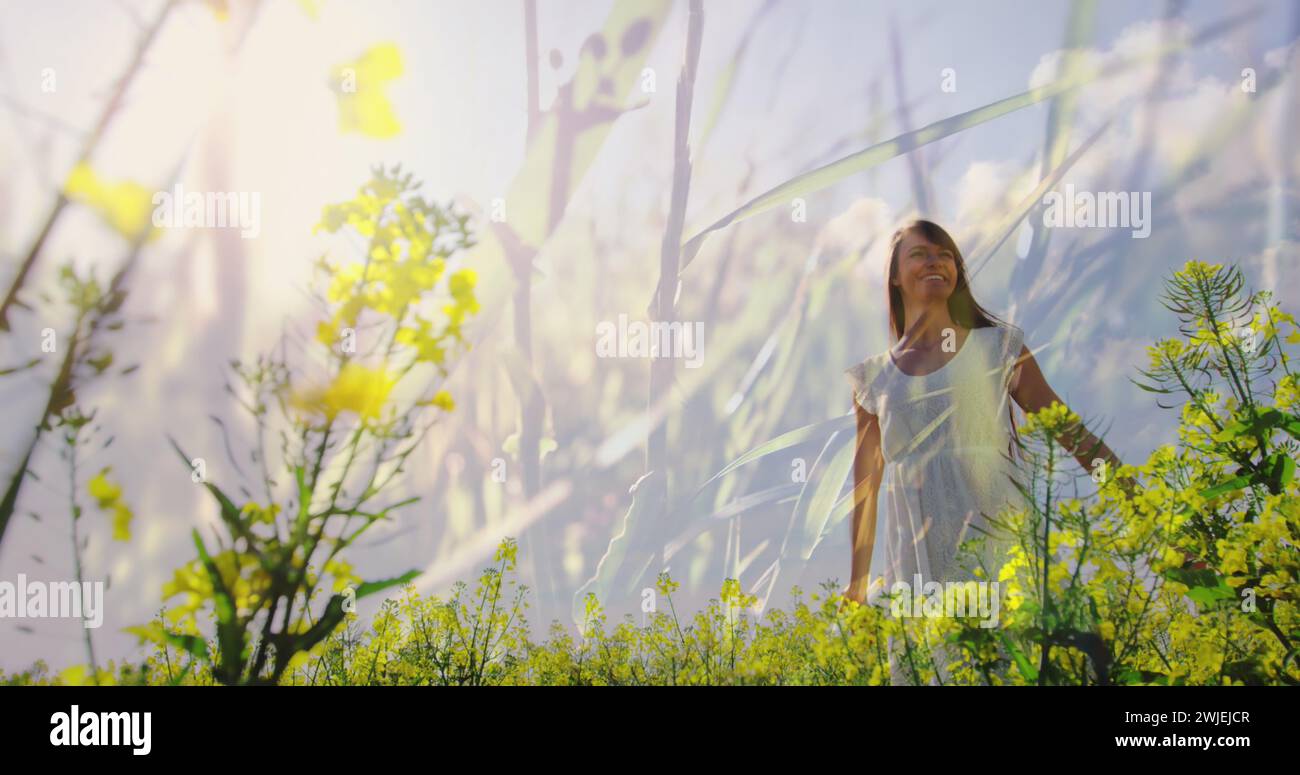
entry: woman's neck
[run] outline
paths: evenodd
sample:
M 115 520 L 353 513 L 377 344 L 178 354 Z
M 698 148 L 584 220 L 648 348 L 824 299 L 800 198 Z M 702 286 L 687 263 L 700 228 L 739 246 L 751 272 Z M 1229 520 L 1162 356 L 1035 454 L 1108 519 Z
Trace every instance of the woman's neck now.
M 914 310 L 906 309 L 904 332 L 899 344 L 905 347 L 914 347 L 919 345 L 923 348 L 936 345 L 945 338 L 945 330 L 954 330 L 958 327 L 952 319 L 946 304 L 932 305 Z

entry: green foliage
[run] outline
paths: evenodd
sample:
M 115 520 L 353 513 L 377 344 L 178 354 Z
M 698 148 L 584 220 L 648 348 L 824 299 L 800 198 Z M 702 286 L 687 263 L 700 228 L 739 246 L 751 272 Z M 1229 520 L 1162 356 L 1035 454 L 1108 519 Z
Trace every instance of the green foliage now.
M 411 175 L 379 168 L 354 200 L 326 207 L 319 228 L 331 233 L 349 230 L 367 240 L 362 261 L 340 264 L 321 259 L 329 318 L 317 327 L 315 347 L 324 347 L 329 380 L 325 385 L 298 384 L 284 349 L 250 364 L 233 364 L 245 390 L 236 397 L 257 423 L 258 439 L 253 459 L 260 463 L 264 500 L 239 502 L 195 467 L 194 476 L 216 504 L 220 522 L 215 550 L 193 530 L 197 558 L 178 570 L 162 592 L 181 601 L 153 623 L 130 630 L 164 649 L 179 648 L 204 675 L 224 684 L 274 683 L 312 650 L 324 644 L 359 599 L 412 580 L 414 570 L 383 581 L 362 582 L 341 554 L 371 527 L 417 499 L 394 500 L 389 494 L 406 460 L 436 421 L 423 415 L 453 410 L 451 395 L 432 386 L 434 376 L 445 375 L 448 349 L 463 342 L 460 325 L 478 310 L 472 270 L 449 270 L 456 252 L 473 245 L 464 216 L 422 198 Z M 215 642 L 204 639 L 197 618 L 202 611 L 215 621 Z M 281 462 L 272 467 L 266 454 L 268 436 L 279 436 Z M 324 576 L 333 580 L 323 607 L 314 602 L 324 588 Z M 196 460 L 172 442 L 186 468 Z M 403 390 L 406 384 L 427 380 L 423 388 Z
M 408 575 L 357 588 L 357 595 L 402 585 L 402 595 L 384 603 L 368 630 L 362 631 L 336 591 L 320 616 L 278 630 L 265 625 L 261 636 L 274 645 L 275 667 L 264 672 L 248 632 L 257 615 L 293 602 L 283 586 L 312 573 L 301 569 L 316 543 L 290 544 L 257 531 L 280 523 L 280 508 L 235 504 L 214 484 L 205 485 L 220 505 L 230 547 L 211 554 L 195 532 L 198 559 L 179 571 L 167 592 L 188 595 L 179 620 L 191 624 L 200 606 L 214 610 L 217 623 L 215 642 L 192 631 L 173 631 L 174 610 L 140 632 L 159 646 L 147 663 L 89 671 L 78 665 L 51 679 L 44 666 L 0 679 L 8 683 L 211 683 L 487 685 L 889 684 L 891 641 L 910 681 L 962 684 L 1297 684 L 1300 493 L 1294 473 L 1300 392 L 1286 346 L 1300 343 L 1300 327 L 1264 293 L 1243 297 L 1239 272 L 1192 262 L 1167 282 L 1166 304 L 1179 316 L 1181 337 L 1155 343 L 1144 388 L 1165 397 L 1181 396 L 1179 443 L 1156 448 L 1144 464 L 1104 472 L 1095 494 L 1083 495 L 1058 464 L 1067 458 L 1059 442 L 1081 428 L 1079 417 L 1058 403 L 1031 415 L 1021 428 L 1024 504 L 996 515 L 994 531 L 962 546 L 976 579 L 999 582 L 1002 612 L 995 628 L 974 617 L 894 617 L 888 607 L 844 600 L 833 581 L 806 603 L 797 587 L 791 611 L 774 609 L 755 619 L 756 599 L 731 578 L 704 610 L 683 621 L 672 599 L 678 583 L 660 573 L 655 604 L 639 626 L 632 617 L 610 630 L 596 593 L 584 596 L 578 639 L 556 622 L 546 643 L 532 643 L 526 624 L 526 589 L 513 580 L 517 551 L 513 539 L 503 542 L 472 593 L 459 582 L 447 601 L 417 595 Z M 306 537 L 323 542 L 322 519 L 341 514 L 322 509 L 305 517 Z M 336 553 L 346 541 L 336 540 L 326 564 L 338 584 L 352 579 Z M 315 481 L 299 466 L 294 473 L 304 503 Z
M 1236 272 L 1192 263 L 1168 282 L 1185 337 L 1153 345 L 1148 387 L 1165 396 L 1184 395 L 1179 444 L 1158 448 L 1144 464 L 1105 472 L 1094 495 L 1081 495 L 1058 464 L 1066 458 L 1059 442 L 1081 427 L 1079 417 L 1058 403 L 1030 416 L 1022 427 L 1024 504 L 996 516 L 994 533 L 963 545 L 977 579 L 1000 582 L 1004 609 L 995 628 L 973 617 L 894 617 L 888 607 L 846 601 L 830 581 L 806 603 L 799 589 L 790 612 L 774 609 L 755 619 L 756 598 L 728 578 L 719 596 L 687 621 L 679 617 L 672 597 L 678 583 L 661 573 L 654 608 L 639 625 L 630 616 L 610 630 L 596 594 L 585 595 L 578 638 L 556 622 L 544 644 L 528 639 L 525 590 L 512 580 L 517 548 L 511 539 L 503 543 L 472 594 L 457 583 L 449 600 L 420 597 L 408 584 L 399 599 L 387 601 L 365 633 L 351 620 L 277 679 L 283 684 L 564 684 L 568 685 L 807 684 L 889 684 L 891 639 L 911 681 L 970 684 L 1293 684 L 1300 680 L 1296 658 L 1300 515 L 1292 439 L 1300 397 L 1285 345 L 1300 343 L 1295 321 L 1259 294 L 1243 302 Z M 150 663 L 150 682 L 176 680 L 157 656 Z M 211 682 L 202 673 L 184 677 L 185 682 Z M 991 540 L 1005 553 L 983 551 Z
M 1095 498 L 1069 497 L 1058 464 L 1063 457 L 1056 440 L 1078 428 L 1080 418 L 1058 404 L 1032 416 L 1020 431 L 1029 454 L 1024 487 L 1027 507 L 1005 515 L 1000 525 L 1015 540 L 997 579 L 1006 585 L 1010 615 L 1003 627 L 1005 638 L 1038 663 L 1036 669 L 1017 659 L 1022 679 L 1038 683 L 1296 683 L 1300 560 L 1294 540 L 1300 532 L 1300 505 L 1295 479 L 1297 390 L 1286 345 L 1300 343 L 1294 319 L 1271 303 L 1267 293 L 1245 295 L 1240 270 L 1191 262 L 1166 282 L 1165 305 L 1179 317 L 1181 337 L 1162 340 L 1149 349 L 1152 363 L 1140 385 L 1182 411 L 1178 444 L 1157 448 L 1144 465 L 1107 473 Z

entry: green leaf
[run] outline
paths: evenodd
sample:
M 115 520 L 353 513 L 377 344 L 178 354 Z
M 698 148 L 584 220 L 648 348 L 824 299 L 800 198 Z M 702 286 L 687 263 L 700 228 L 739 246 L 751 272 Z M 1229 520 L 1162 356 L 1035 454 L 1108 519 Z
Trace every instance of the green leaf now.
M 399 576 L 387 579 L 363 582 L 355 590 L 357 600 L 395 586 L 406 584 L 421 574 L 420 570 L 412 569 Z
M 1202 606 L 1209 607 L 1219 600 L 1234 599 L 1236 596 L 1232 589 L 1225 584 L 1221 584 L 1216 587 L 1208 587 L 1202 586 L 1189 589 L 1186 596 Z
M 1300 439 L 1300 418 L 1290 414 L 1281 412 L 1278 410 L 1269 410 L 1272 411 L 1277 411 L 1281 416 L 1276 426 L 1280 428 L 1296 439 Z
M 688 526 L 675 538 L 665 545 L 664 554 L 665 562 L 669 562 L 674 555 L 701 534 L 713 528 L 723 524 L 759 506 L 771 503 L 780 503 L 797 499 L 804 486 L 799 483 L 790 483 L 769 488 L 737 498 L 725 504 L 707 517 L 691 519 Z
M 854 503 L 854 490 L 851 486 L 849 491 L 838 499 L 829 514 L 819 540 L 825 540 L 843 521 L 852 511 Z
M 1217 485 L 1211 487 L 1201 492 L 1200 496 L 1207 499 L 1211 499 L 1232 492 L 1245 488 L 1251 484 L 1251 477 L 1242 475 L 1234 477 Z
M 1175 581 L 1191 588 L 1198 587 L 1215 587 L 1219 585 L 1219 578 L 1214 571 L 1204 568 L 1199 569 L 1189 568 L 1172 568 L 1165 571 L 1162 575 L 1169 580 Z
M 1181 583 L 1189 588 L 1186 596 L 1203 607 L 1212 607 L 1217 601 L 1236 598 L 1236 592 L 1224 582 L 1223 578 L 1211 569 L 1174 568 L 1165 571 L 1162 575 L 1166 578 Z
M 1130 685 L 1139 683 L 1144 684 L 1168 685 L 1168 676 L 1163 674 L 1147 670 L 1141 670 L 1129 668 L 1116 675 L 1115 682 L 1119 684 L 1125 684 Z
M 1006 651 L 1011 655 L 1021 674 L 1031 683 L 1037 683 L 1039 675 L 1038 671 L 1033 667 L 1020 649 L 1007 637 L 1006 633 L 999 629 L 998 635 Z
M 281 649 L 277 647 L 277 659 L 288 659 L 295 653 L 308 650 L 332 633 L 344 617 L 344 597 L 338 593 L 330 598 L 325 611 L 312 627 L 300 635 L 284 634 L 279 636 L 280 640 L 286 641 L 290 644 L 285 650 L 288 656 L 279 656 Z
M 1218 23 L 1185 43 L 1178 41 L 1148 50 L 1142 54 L 1099 68 L 1086 63 L 1069 71 L 1066 76 L 1050 83 L 941 120 L 874 145 L 789 180 L 750 200 L 692 237 L 683 245 L 679 271 L 684 271 L 696 256 L 704 241 L 712 232 L 787 203 L 793 199 L 820 191 L 852 175 L 924 146 L 1076 88 L 1103 76 L 1116 75 L 1134 66 L 1154 61 L 1184 48 L 1221 35 L 1254 15 L 1257 11 Z
M 1296 465 L 1294 459 L 1282 452 L 1276 452 L 1265 461 L 1268 468 L 1267 483 L 1271 492 L 1275 494 L 1282 493 L 1294 477 Z
M 223 678 L 230 682 L 237 680 L 241 673 L 244 654 L 245 633 L 237 618 L 233 598 L 226 586 L 215 563 L 209 554 L 198 531 L 194 529 L 191 534 L 203 565 L 213 586 L 213 596 L 218 622 L 217 626 L 218 642 L 221 652 L 221 665 L 220 672 Z
M 1038 185 L 1017 204 L 991 232 L 991 237 L 977 246 L 971 253 L 970 276 L 975 276 L 991 259 L 1006 241 L 1019 227 L 1026 216 L 1039 207 L 1046 192 L 1057 186 L 1064 176 L 1085 153 L 1099 140 L 1109 127 L 1116 113 L 1112 112 L 1083 143 L 1048 174 L 1043 176 Z M 1042 239 L 1036 235 L 1044 234 L 1046 230 L 1037 230 L 1034 239 Z
M 1134 380 L 1130 378 L 1130 382 L 1139 388 L 1147 392 L 1162 394 L 1173 394 L 1175 391 L 1150 385 Z
M 200 659 L 205 660 L 209 657 L 207 642 L 199 636 L 175 633 L 166 630 L 156 622 L 149 625 L 126 627 L 122 631 L 134 634 L 146 641 L 176 646 Z
M 607 605 L 613 597 L 624 598 L 644 575 L 655 557 L 655 547 L 649 537 L 650 526 L 646 522 L 662 515 L 664 505 L 658 495 L 660 488 L 646 485 L 655 478 L 663 475 L 652 471 L 640 477 L 630 489 L 632 500 L 605 552 L 599 561 L 595 573 L 574 595 L 571 614 L 575 623 L 581 626 L 585 621 L 586 597 L 589 592 L 594 593 L 602 605 Z
M 1225 426 L 1223 430 L 1211 437 L 1217 441 L 1229 441 L 1242 435 L 1267 436 L 1267 432 L 1274 428 L 1281 428 L 1292 434 L 1294 425 L 1295 432 L 1300 432 L 1300 420 L 1275 408 L 1266 408 L 1245 419 L 1238 419 Z
M 293 533 L 293 542 L 300 542 L 305 535 L 310 512 L 310 508 L 312 497 L 312 488 L 306 483 L 306 472 L 304 466 L 298 465 L 293 468 L 298 495 L 298 513 L 295 518 Z
M 795 507 L 795 523 L 802 525 L 800 558 L 807 561 L 820 541 L 852 466 L 856 449 L 856 434 L 850 434 L 849 440 L 841 442 L 839 448 L 824 466 L 818 464 L 826 455 L 826 450 L 814 465 L 812 474 Z M 828 451 L 835 440 L 835 435 L 827 444 Z
M 856 419 L 853 413 L 830 420 L 812 424 L 790 431 L 755 447 L 730 463 L 702 484 L 695 494 L 696 498 L 708 485 L 743 465 L 771 454 L 808 441 L 849 428 L 855 427 Z
M 214 484 L 205 480 L 203 485 L 218 503 L 221 519 L 233 537 L 242 537 L 248 540 L 251 545 L 256 545 L 257 539 L 251 532 L 241 517 L 241 509 L 218 487 Z M 168 436 L 169 441 L 174 449 L 188 467 L 192 465 L 190 456 L 185 454 L 173 437 Z

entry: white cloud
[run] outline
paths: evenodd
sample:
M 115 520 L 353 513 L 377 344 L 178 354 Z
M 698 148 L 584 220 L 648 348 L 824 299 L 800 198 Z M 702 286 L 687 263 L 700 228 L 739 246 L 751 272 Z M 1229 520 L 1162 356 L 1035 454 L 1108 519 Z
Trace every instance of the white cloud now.
M 1023 199 L 1033 188 L 1036 180 L 1016 161 L 978 161 L 969 165 L 957 183 L 955 232 L 965 234 L 979 231 L 1009 207 Z
M 830 220 L 819 234 L 817 242 L 822 253 L 829 254 L 843 254 L 866 249 L 869 255 L 875 252 L 872 248 L 888 239 L 896 225 L 894 212 L 888 203 L 882 199 L 874 197 L 861 197 L 854 201 L 844 212 Z

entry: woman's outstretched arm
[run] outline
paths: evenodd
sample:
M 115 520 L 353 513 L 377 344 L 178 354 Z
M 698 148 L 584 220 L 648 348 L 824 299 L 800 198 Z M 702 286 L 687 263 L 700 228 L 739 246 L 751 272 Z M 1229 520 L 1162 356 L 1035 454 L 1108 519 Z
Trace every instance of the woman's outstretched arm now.
M 853 467 L 854 487 L 851 527 L 852 556 L 851 561 L 851 580 L 845 594 L 847 598 L 863 603 L 869 588 L 871 558 L 874 548 L 877 519 L 877 498 L 884 466 L 878 418 L 864 409 L 854 396 L 857 421 L 856 447 Z
M 1022 346 L 1019 362 L 1021 371 L 1018 379 L 1011 392 L 1012 397 L 1026 413 L 1035 412 L 1056 402 L 1064 404 L 1046 381 L 1036 361 L 1026 346 Z M 1080 424 L 1074 432 L 1067 432 L 1056 440 L 1072 455 L 1086 471 L 1092 472 L 1094 460 L 1101 459 L 1115 472 L 1122 463 L 1105 444 Z

